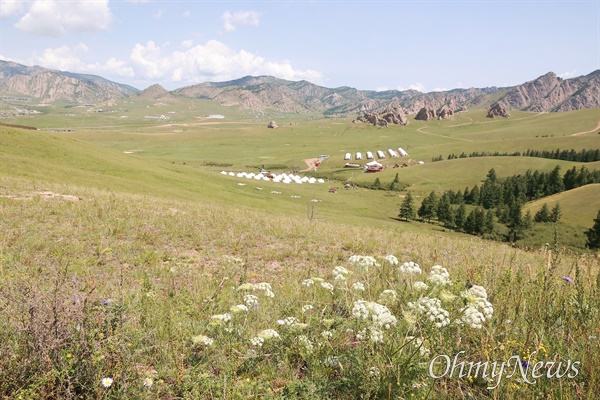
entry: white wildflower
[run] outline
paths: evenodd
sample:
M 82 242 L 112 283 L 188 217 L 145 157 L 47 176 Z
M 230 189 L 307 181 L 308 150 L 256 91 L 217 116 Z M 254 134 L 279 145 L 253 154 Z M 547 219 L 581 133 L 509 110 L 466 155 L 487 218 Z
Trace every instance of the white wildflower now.
M 149 388 L 152 387 L 153 383 L 153 380 L 150 378 L 148 377 L 144 379 L 144 386 Z
M 302 281 L 302 286 L 309 287 L 313 286 L 315 282 L 314 281 L 313 279 L 306 279 Z
M 250 283 L 245 283 L 241 285 L 235 290 L 239 291 L 243 290 L 250 291 L 254 290 L 254 284 Z
M 322 287 L 325 289 L 330 291 L 333 292 L 334 288 L 335 287 L 331 284 L 327 282 L 321 282 L 320 285 Z
M 463 313 L 460 319 L 460 322 L 464 323 L 472 328 L 477 329 L 481 329 L 485 320 L 484 316 L 477 308 L 473 307 L 467 307 L 460 311 L 464 312 Z
M 211 346 L 213 344 L 214 340 L 214 339 L 204 335 L 198 335 L 191 338 L 192 343 L 196 344 L 197 345 Z
M 265 282 L 261 282 L 261 283 L 254 284 L 254 290 L 263 291 L 265 296 L 268 297 L 273 298 L 274 296 L 274 292 L 273 294 L 271 286 L 269 283 Z
M 302 308 L 302 312 L 303 314 L 311 310 L 313 310 L 313 305 L 307 304 L 309 305 L 304 305 Z
M 437 298 L 422 297 L 416 302 L 410 302 L 407 304 L 409 309 L 415 312 L 416 316 L 423 316 L 425 320 L 427 320 L 434 324 L 435 327 L 439 328 L 450 325 L 449 312 L 443 309 L 441 304 L 441 300 Z
M 299 323 L 299 319 L 295 317 L 287 317 L 281 320 L 277 320 L 277 322 L 279 325 L 288 326 L 292 326 Z
M 219 314 L 211 316 L 211 320 L 215 322 L 215 323 L 222 324 L 229 322 L 233 317 L 232 314 L 228 313 L 223 313 L 225 314 Z
M 352 289 L 355 291 L 364 291 L 365 289 L 365 287 L 363 283 L 361 282 L 357 282 L 352 285 Z
M 379 296 L 379 300 L 388 302 L 392 302 L 396 300 L 397 296 L 397 295 L 396 291 L 391 289 L 386 289 L 388 290 L 384 290 Z
M 447 285 L 451 283 L 448 271 L 443 267 L 439 265 L 432 266 L 432 268 L 427 278 L 428 282 L 435 286 L 442 286 Z
M 394 265 L 392 266 L 398 265 L 398 258 L 393 255 L 388 255 L 384 257 L 383 257 L 389 264 Z
M 418 281 L 413 284 L 413 288 L 417 291 L 425 291 L 428 289 L 428 285 L 425 283 L 421 281 Z
M 106 377 L 108 378 L 103 378 L 101 382 L 103 387 L 108 388 L 112 385 L 114 379 Z
M 276 331 L 272 329 L 267 329 L 260 332 L 259 332 L 257 336 L 263 339 L 268 340 L 274 338 L 278 338 L 280 337 L 277 331 Z
M 366 256 L 354 255 L 350 257 L 348 261 L 357 267 L 363 269 L 367 272 L 369 267 L 378 267 L 379 265 L 376 260 L 376 259 L 370 256 Z
M 402 264 L 399 268 L 399 272 L 404 275 L 409 276 L 414 275 L 418 275 L 422 273 L 421 269 L 418 264 L 415 263 L 411 261 L 410 262 L 406 262 Z
M 255 308 L 258 307 L 258 297 L 254 295 L 250 294 L 246 294 L 245 296 L 244 294 L 243 300 L 246 306 Z
M 240 304 L 230 307 L 230 312 L 234 314 L 236 314 L 242 312 L 246 312 L 248 311 L 248 307 L 246 305 L 242 304 Z
M 370 338 L 373 343 L 378 343 L 383 342 L 383 332 L 379 329 L 375 327 L 371 327 L 370 330 Z
M 263 343 L 264 343 L 264 339 L 260 337 L 256 336 L 250 340 L 251 345 L 253 346 L 262 347 Z
M 357 300 L 353 305 L 352 315 L 357 318 L 362 319 L 370 319 L 374 326 L 380 328 L 390 329 L 391 326 L 395 326 L 397 322 L 396 318 L 386 306 L 373 302 L 368 302 L 364 300 Z
M 356 338 L 360 341 L 365 341 L 370 340 L 374 343 L 378 343 L 383 342 L 383 332 L 379 328 L 375 326 L 370 327 L 366 328 L 357 333 Z
M 304 335 L 301 335 L 297 337 L 298 344 L 305 349 L 305 350 L 308 354 L 312 353 L 314 349 L 314 345 L 313 344 L 308 337 Z
M 479 311 L 484 319 L 490 319 L 493 315 L 494 310 L 492 305 L 487 299 L 487 294 L 486 290 L 482 286 L 475 285 L 467 290 L 462 292 L 461 295 L 463 297 L 467 300 L 468 305 L 464 310 L 465 314 L 469 308 Z M 472 320 L 477 317 L 464 317 L 468 320 Z M 467 323 L 463 318 L 460 319 Z M 472 314 L 474 312 L 470 311 L 468 312 Z M 476 322 L 474 325 L 478 325 Z
M 375 378 L 380 376 L 380 370 L 376 367 L 370 367 L 369 370 L 369 374 L 370 376 Z
M 325 339 L 330 339 L 334 336 L 333 335 L 331 331 L 323 331 L 321 334 L 321 336 Z
M 346 281 L 349 271 L 345 268 L 341 266 L 338 266 L 334 268 L 333 272 L 334 278 L 334 282 L 337 283 Z

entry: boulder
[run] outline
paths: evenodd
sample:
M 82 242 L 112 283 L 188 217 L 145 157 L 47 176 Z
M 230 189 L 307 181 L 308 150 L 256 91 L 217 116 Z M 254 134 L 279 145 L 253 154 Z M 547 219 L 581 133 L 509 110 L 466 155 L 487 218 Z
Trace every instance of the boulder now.
M 447 119 L 451 118 L 454 114 L 454 110 L 447 105 L 444 105 L 438 112 L 438 119 Z
M 431 107 L 427 106 L 420 109 L 415 118 L 417 120 L 428 121 L 436 118 L 436 111 Z
M 496 102 L 489 110 L 487 116 L 487 118 L 491 118 L 500 117 L 506 118 L 510 117 L 510 115 L 507 111 L 505 105 L 501 102 Z
M 273 129 L 278 128 L 278 127 L 275 121 L 271 121 L 268 125 L 268 126 L 266 127 L 271 128 Z
M 403 110 L 399 107 L 395 107 L 390 110 L 386 110 L 383 114 L 381 118 L 390 123 L 404 126 L 410 124 Z

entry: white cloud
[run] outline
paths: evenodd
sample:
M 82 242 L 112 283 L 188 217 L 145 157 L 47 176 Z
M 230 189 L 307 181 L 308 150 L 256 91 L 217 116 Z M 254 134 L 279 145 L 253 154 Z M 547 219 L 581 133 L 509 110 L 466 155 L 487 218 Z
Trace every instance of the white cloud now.
M 88 1 L 71 1 L 67 2 L 51 0 L 35 0 L 28 11 L 14 26 L 26 33 L 38 35 L 60 37 L 71 31 L 76 32 L 88 32 L 107 29 L 113 18 L 110 10 L 108 6 L 108 0 Z
M 136 71 L 136 78 L 150 80 L 170 80 L 174 82 L 188 82 L 221 81 L 234 79 L 247 75 L 272 75 L 283 79 L 294 80 L 305 79 L 314 82 L 318 82 L 323 78 L 319 72 L 312 70 L 302 70 L 294 69 L 289 61 L 278 62 L 268 61 L 261 57 L 244 50 L 234 51 L 220 41 L 211 40 L 202 45 L 197 45 L 182 51 L 168 51 L 156 45 L 153 41 L 148 41 L 145 45 L 137 43 L 131 53 L 130 59 L 133 67 Z
M 577 73 L 577 70 L 573 70 L 573 71 L 566 72 L 562 74 L 558 75 L 558 77 L 565 79 L 569 79 L 575 77 Z
M 0 18 L 2 19 L 6 18 L 22 13 L 24 10 L 24 4 L 22 0 L 2 0 L 0 11 Z
M 442 92 L 449 91 L 450 89 L 443 87 L 437 87 L 433 89 L 433 92 Z
M 244 26 L 249 26 L 258 27 L 260 23 L 260 14 L 255 11 L 240 11 L 233 13 L 227 11 L 223 14 L 222 18 L 224 25 L 224 29 L 229 32 L 236 30 L 237 27 Z
M 417 83 L 410 85 L 408 88 L 400 86 L 397 89 L 397 90 L 402 91 L 411 90 L 415 90 L 420 92 L 424 92 L 425 86 L 422 84 L 417 82 Z
M 153 18 L 157 19 L 161 19 L 164 15 L 164 9 L 159 9 L 153 14 Z
M 134 77 L 134 70 L 123 61 L 118 60 L 114 58 L 110 58 L 104 63 L 94 62 L 96 63 L 86 63 L 79 57 L 78 53 L 86 53 L 90 50 L 84 43 L 80 43 L 74 47 L 64 46 L 56 48 L 49 48 L 45 49 L 41 56 L 37 57 L 33 62 L 46 68 L 55 69 L 63 71 L 99 74 L 131 78 Z
M 185 48 L 189 48 L 192 47 L 193 43 L 193 41 L 191 40 L 185 40 L 181 42 L 181 46 Z
M 385 86 L 383 87 L 379 87 L 375 89 L 375 91 L 380 92 L 386 91 L 390 90 L 389 87 Z

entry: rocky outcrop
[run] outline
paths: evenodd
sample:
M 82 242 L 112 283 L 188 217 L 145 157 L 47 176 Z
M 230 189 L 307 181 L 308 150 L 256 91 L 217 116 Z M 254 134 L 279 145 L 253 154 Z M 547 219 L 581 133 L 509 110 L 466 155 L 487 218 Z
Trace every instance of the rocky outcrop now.
M 427 121 L 431 120 L 436 118 L 437 115 L 435 110 L 430 106 L 425 106 L 427 107 L 422 107 L 417 114 L 415 118 L 416 120 Z
M 405 126 L 409 124 L 409 121 L 404 112 L 400 107 L 395 107 L 385 111 L 381 117 L 383 119 L 389 123 Z
M 385 110 L 383 113 L 379 114 L 367 112 L 362 116 L 352 122 L 361 122 L 368 123 L 375 126 L 387 127 L 389 124 L 402 125 L 408 125 L 409 121 L 403 111 L 400 107 L 395 107 Z
M 447 105 L 444 105 L 438 112 L 438 119 L 442 120 L 443 119 L 447 119 L 451 118 L 454 114 L 454 110 Z
M 267 128 L 271 128 L 273 129 L 278 128 L 278 126 L 275 121 L 271 121 L 267 126 Z
M 506 118 L 510 117 L 510 115 L 507 111 L 505 105 L 500 101 L 496 103 L 488 110 L 487 118 L 491 118 L 500 117 Z

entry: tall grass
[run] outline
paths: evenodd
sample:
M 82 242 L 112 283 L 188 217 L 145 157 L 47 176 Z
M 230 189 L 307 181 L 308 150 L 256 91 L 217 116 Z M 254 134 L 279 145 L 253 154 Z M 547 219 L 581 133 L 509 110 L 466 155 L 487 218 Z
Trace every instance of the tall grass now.
M 4 178 L 0 182 L 0 397 L 29 399 L 52 398 L 241 398 L 533 398 L 595 398 L 599 385 L 600 284 L 597 257 L 539 250 L 528 252 L 475 238 L 464 239 L 330 223 L 304 217 L 282 217 L 204 204 L 65 185 L 32 183 L 26 179 Z M 496 385 L 474 374 L 433 379 L 427 369 L 438 354 L 452 357 L 459 356 L 469 362 L 504 362 L 516 355 L 534 365 L 536 361 L 581 362 L 575 377 L 541 378 L 529 384 L 518 373 Z M 472 285 L 484 287 L 495 312 L 478 327 L 471 327 L 463 317 L 471 299 L 464 293 Z M 437 327 L 408 305 L 426 297 L 440 299 L 441 307 L 448 312 L 449 324 Z M 447 269 L 451 282 L 438 288 L 427 276 L 437 264 Z M 377 264 L 365 268 L 349 261 L 352 255 L 373 256 Z M 371 315 L 386 309 L 395 319 L 377 327 Z M 423 273 L 408 276 L 399 267 L 409 260 L 420 265 Z M 372 311 L 367 320 L 360 317 L 360 303 Z M 429 288 L 421 292 L 415 282 L 424 281 Z M 103 378 L 113 379 L 109 387 L 103 386 Z

